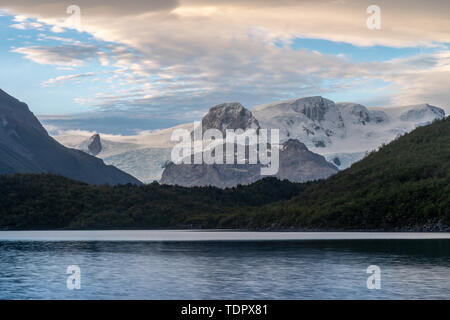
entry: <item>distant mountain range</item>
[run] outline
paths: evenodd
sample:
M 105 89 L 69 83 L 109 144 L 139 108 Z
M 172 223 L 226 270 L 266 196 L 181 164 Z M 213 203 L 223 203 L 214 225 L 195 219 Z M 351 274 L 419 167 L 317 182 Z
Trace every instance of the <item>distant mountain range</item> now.
M 340 170 L 347 168 L 384 144 L 417 127 L 445 117 L 444 109 L 426 104 L 385 108 L 371 108 L 355 103 L 339 103 L 317 96 L 283 101 L 257 106 L 250 111 L 238 103 L 228 103 L 215 106 L 202 118 L 203 128 L 215 128 L 221 131 L 236 128 L 246 129 L 251 128 L 275 128 L 280 130 L 281 143 L 294 139 L 300 141 L 311 152 L 321 155 Z M 192 130 L 194 124 L 185 124 L 172 128 L 144 133 L 137 136 L 101 136 L 102 151 L 96 156 L 104 159 L 105 163 L 112 164 L 145 182 L 158 181 L 162 178 L 166 162 L 170 159 L 170 152 L 175 142 L 170 141 L 172 131 L 176 128 L 184 128 Z M 84 150 L 92 137 L 69 134 L 54 137 L 60 142 L 69 147 Z M 178 183 L 185 185 L 186 181 L 164 178 L 163 182 Z M 206 176 L 195 179 L 202 185 L 207 181 L 211 183 L 211 179 Z M 235 181 L 253 181 L 255 178 L 241 178 Z M 173 166 L 165 176 L 173 175 Z M 218 182 L 212 185 L 220 186 L 224 182 Z
M 0 174 L 25 173 L 50 173 L 57 174 L 81 181 L 93 184 L 123 184 L 127 183 L 140 184 L 139 180 L 113 166 L 107 165 L 100 159 L 81 151 L 65 147 L 49 136 L 36 117 L 30 111 L 27 105 L 0 90 Z
M 318 96 L 277 102 L 256 107 L 251 111 L 263 128 L 276 128 L 280 130 L 280 137 L 282 141 L 289 139 L 297 139 L 302 142 L 312 151 L 323 155 L 341 169 L 345 169 L 362 158 L 369 152 L 378 148 L 384 143 L 388 143 L 398 136 L 410 131 L 417 127 L 445 117 L 445 113 L 443 109 L 426 104 L 413 105 L 401 107 L 379 108 L 370 108 L 354 103 L 335 103 L 330 100 Z
M 18 175 L 0 176 L 0 229 L 103 229 L 216 228 L 274 230 L 364 230 L 395 231 L 450 231 L 450 117 L 416 129 L 371 153 L 351 167 L 321 181 L 301 183 L 293 183 L 272 178 L 267 178 L 246 186 L 223 189 L 208 187 L 185 188 L 154 183 L 142 186 L 126 185 L 115 187 L 92 186 L 55 175 Z

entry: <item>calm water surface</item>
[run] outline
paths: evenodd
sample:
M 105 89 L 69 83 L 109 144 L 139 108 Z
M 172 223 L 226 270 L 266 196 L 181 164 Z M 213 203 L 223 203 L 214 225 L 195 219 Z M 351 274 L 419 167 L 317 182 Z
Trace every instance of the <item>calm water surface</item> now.
M 0 232 L 0 299 L 7 299 L 450 299 L 450 236 L 446 234 L 314 233 L 280 233 L 164 232 L 133 231 L 119 232 L 65 232 Z M 81 270 L 81 290 L 68 290 L 66 286 L 67 275 L 66 270 L 69 265 L 78 265 Z M 366 271 L 369 265 L 378 265 L 381 270 L 381 290 L 367 290 L 366 282 L 369 275 Z

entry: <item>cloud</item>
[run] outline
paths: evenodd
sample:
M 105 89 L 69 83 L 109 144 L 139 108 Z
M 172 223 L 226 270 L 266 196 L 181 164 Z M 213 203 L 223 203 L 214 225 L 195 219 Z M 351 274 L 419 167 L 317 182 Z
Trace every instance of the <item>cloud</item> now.
M 84 64 L 86 60 L 96 57 L 97 53 L 97 49 L 95 46 L 86 44 L 65 44 L 58 46 L 33 46 L 17 48 L 11 51 L 22 54 L 28 59 L 37 63 L 42 64 L 65 66 L 80 66 Z
M 450 79 L 450 50 L 442 50 L 433 53 L 414 55 L 416 56 L 400 59 L 394 59 L 378 64 L 378 78 L 390 81 L 395 93 L 391 98 L 390 104 L 395 105 L 406 105 L 422 103 L 429 103 L 441 107 L 446 110 L 446 114 L 450 112 L 450 92 L 448 89 L 448 81 L 445 79 Z
M 94 76 L 94 73 L 87 73 L 83 74 L 79 74 L 67 75 L 59 76 L 55 78 L 50 79 L 41 83 L 42 86 L 49 86 L 63 83 L 65 82 L 74 80 L 82 78 L 90 77 Z
M 445 51 L 389 61 L 365 63 L 349 60 L 344 55 L 335 56 L 307 50 L 294 50 L 289 46 L 294 38 L 313 38 L 349 43 L 356 46 L 429 47 L 437 50 L 450 41 L 450 2 L 446 0 L 432 0 L 425 2 L 417 0 L 376 1 L 381 8 L 381 30 L 369 30 L 366 25 L 368 1 L 354 0 L 331 1 L 321 0 L 265 0 L 214 0 L 146 1 L 142 0 L 112 1 L 80 0 L 82 30 L 96 38 L 112 44 L 106 47 L 67 43 L 54 47 L 36 46 L 14 49 L 36 63 L 76 67 L 95 57 L 103 66 L 116 67 L 118 71 L 105 82 L 115 88 L 95 97 L 84 97 L 80 100 L 105 110 L 126 108 L 134 110 L 153 110 L 181 117 L 223 101 L 240 101 L 248 106 L 275 100 L 308 95 L 328 95 L 345 91 L 351 92 L 372 81 L 383 81 L 396 91 L 388 97 L 393 104 L 426 99 L 431 103 L 443 103 L 450 100 L 449 92 L 444 86 L 448 63 Z M 37 4 L 32 0 L 0 1 L 0 6 L 12 13 L 35 19 L 38 23 L 50 25 L 56 31 L 67 29 L 65 8 L 71 3 L 63 1 L 42 0 Z M 117 87 L 126 87 L 119 93 Z
M 81 42 L 77 40 L 69 38 L 60 37 L 58 36 L 54 36 L 42 33 L 41 32 L 38 36 L 37 40 L 39 41 L 50 40 L 56 41 L 64 43 L 70 43 L 81 44 Z
M 139 45 L 146 43 L 145 35 L 160 32 L 183 31 L 180 35 L 192 33 L 203 34 L 207 33 L 223 35 L 232 35 L 237 31 L 252 28 L 260 28 L 268 31 L 273 37 L 288 38 L 301 36 L 347 42 L 359 45 L 371 45 L 378 44 L 392 46 L 431 45 L 437 42 L 450 42 L 450 22 L 448 18 L 450 3 L 446 0 L 431 0 L 426 2 L 415 0 L 400 0 L 396 1 L 378 0 L 377 5 L 381 7 L 382 21 L 382 30 L 368 30 L 366 25 L 368 1 L 357 0 L 335 1 L 328 0 L 288 1 L 260 1 L 250 0 L 230 1 L 226 0 L 210 1 L 202 0 L 158 1 L 132 0 L 124 2 L 116 0 L 105 3 L 99 0 L 81 0 L 76 3 L 81 9 L 83 29 L 114 41 L 120 40 Z M 72 3 L 63 1 L 41 0 L 38 4 L 31 0 L 17 0 L 13 2 L 4 0 L 0 0 L 0 5 L 9 11 L 19 12 L 23 15 L 33 16 L 51 24 L 66 28 L 65 21 L 68 16 L 65 10 Z M 187 25 L 192 28 L 184 29 Z
M 100 51 L 97 52 L 99 60 L 102 66 L 106 66 L 110 64 L 109 63 L 108 54 L 104 52 Z
M 42 27 L 43 25 L 40 23 L 32 21 L 28 21 L 26 16 L 20 15 L 16 15 L 13 20 L 15 23 L 9 26 L 12 28 L 13 28 L 21 30 L 34 29 L 38 29 Z

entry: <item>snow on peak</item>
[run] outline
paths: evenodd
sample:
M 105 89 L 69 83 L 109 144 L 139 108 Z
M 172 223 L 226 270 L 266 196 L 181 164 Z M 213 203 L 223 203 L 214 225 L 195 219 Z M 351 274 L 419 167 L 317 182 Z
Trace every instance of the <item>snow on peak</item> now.
M 308 97 L 306 98 L 294 99 L 258 106 L 252 109 L 253 113 L 258 120 L 262 128 L 276 128 L 280 130 L 281 142 L 291 139 L 297 139 L 305 144 L 311 151 L 328 156 L 328 160 L 334 159 L 331 155 L 340 154 L 336 162 L 343 162 L 341 168 L 350 165 L 353 159 L 358 160 L 368 151 L 374 150 L 383 143 L 388 143 L 396 137 L 412 130 L 416 127 L 444 117 L 446 113 L 440 108 L 425 104 L 401 107 L 385 108 L 372 108 L 357 103 L 347 102 L 336 103 L 322 97 Z
M 342 118 L 339 110 L 334 102 L 319 96 L 289 100 L 253 108 L 253 113 L 258 120 L 262 128 L 276 128 L 280 130 L 280 137 L 283 142 L 290 138 L 297 139 L 306 144 L 308 148 L 314 147 L 323 148 L 331 144 L 331 140 L 333 136 L 343 137 L 346 135 L 344 122 Z
M 300 147 L 296 140 L 300 141 L 311 151 L 322 155 L 341 169 L 344 169 L 384 143 L 388 143 L 398 136 L 410 131 L 416 127 L 444 117 L 446 113 L 442 109 L 428 104 L 383 108 L 367 107 L 358 103 L 346 102 L 335 103 L 328 99 L 318 96 L 274 102 L 255 107 L 250 111 L 237 102 L 220 104 L 211 108 L 202 121 L 203 128 L 232 129 L 266 128 L 271 129 L 279 129 L 282 149 L 287 146 Z M 96 156 L 105 160 L 106 164 L 113 164 L 147 182 L 161 177 L 163 163 L 170 158 L 170 151 L 175 142 L 170 140 L 173 129 L 181 128 L 189 130 L 193 130 L 193 122 L 171 128 L 150 132 L 144 132 L 134 136 L 116 136 L 101 134 L 102 151 Z M 70 147 L 79 148 L 93 133 L 80 138 L 75 136 L 56 136 L 57 140 Z
M 234 102 L 232 103 L 223 103 L 212 107 L 202 120 L 202 125 L 203 131 L 214 128 L 220 130 L 225 135 L 227 129 L 243 129 L 241 130 L 253 129 L 258 130 L 260 126 L 258 121 L 249 110 L 244 107 L 239 103 Z
M 437 107 L 426 104 L 421 104 L 419 105 L 410 106 L 409 110 L 408 110 L 401 114 L 400 119 L 403 121 L 431 121 L 438 118 L 439 120 L 445 116 L 445 111 Z
M 336 105 L 341 113 L 344 120 L 350 121 L 351 124 L 361 125 L 365 125 L 369 123 L 377 123 L 386 122 L 388 119 L 387 115 L 383 112 L 370 110 L 364 106 L 360 104 L 354 103 L 337 103 Z

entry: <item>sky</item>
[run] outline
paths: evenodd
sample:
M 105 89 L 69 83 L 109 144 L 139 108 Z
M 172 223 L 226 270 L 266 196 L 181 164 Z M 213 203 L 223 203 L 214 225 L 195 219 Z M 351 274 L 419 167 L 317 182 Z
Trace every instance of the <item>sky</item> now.
M 106 1 L 88 0 L 67 1 L 55 0 L 0 0 L 0 88 L 27 104 L 49 130 L 77 129 L 119 134 L 133 134 L 143 130 L 159 129 L 198 119 L 212 106 L 224 102 L 240 102 L 248 108 L 265 103 L 292 98 L 319 95 L 335 101 L 349 101 L 371 106 L 394 106 L 428 103 L 450 110 L 450 0 L 419 1 L 415 0 L 382 1 L 342 0 L 113 0 Z M 379 15 L 368 9 L 372 4 L 379 8 Z

